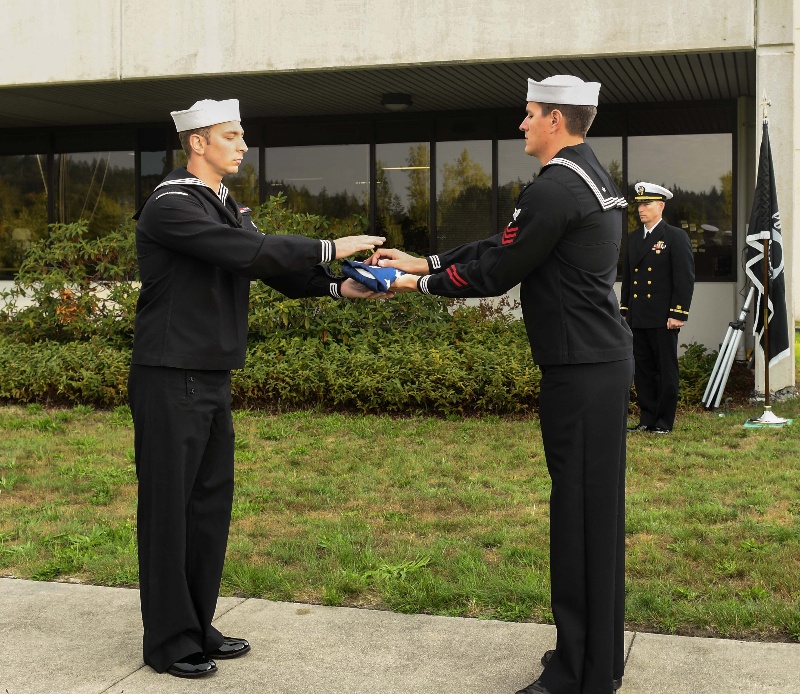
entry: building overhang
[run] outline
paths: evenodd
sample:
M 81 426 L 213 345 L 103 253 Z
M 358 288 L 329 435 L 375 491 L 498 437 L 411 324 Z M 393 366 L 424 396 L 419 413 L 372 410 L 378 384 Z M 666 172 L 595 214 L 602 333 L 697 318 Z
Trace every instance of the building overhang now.
M 524 109 L 527 78 L 541 79 L 554 74 L 572 74 L 601 83 L 600 106 L 612 104 L 645 104 L 700 101 L 721 101 L 756 96 L 756 54 L 754 50 L 726 51 L 537 61 L 460 63 L 329 70 L 255 73 L 17 86 L 0 88 L 0 129 L 30 128 L 170 122 L 168 112 L 189 107 L 195 100 L 239 98 L 243 119 L 334 116 L 387 113 L 381 101 L 384 94 L 397 93 L 410 95 L 412 103 L 403 113 L 512 108 Z

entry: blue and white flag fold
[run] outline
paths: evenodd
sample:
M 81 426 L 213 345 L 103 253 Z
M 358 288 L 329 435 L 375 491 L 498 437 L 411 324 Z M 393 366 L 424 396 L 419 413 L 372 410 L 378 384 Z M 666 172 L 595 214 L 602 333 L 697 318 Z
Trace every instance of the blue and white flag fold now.
M 356 261 L 344 260 L 342 263 L 342 271 L 344 275 L 364 285 L 372 291 L 376 292 L 385 293 L 389 291 L 391 286 L 394 281 L 405 273 L 402 271 L 394 268 L 380 267 L 376 265 L 369 265 L 365 263 Z

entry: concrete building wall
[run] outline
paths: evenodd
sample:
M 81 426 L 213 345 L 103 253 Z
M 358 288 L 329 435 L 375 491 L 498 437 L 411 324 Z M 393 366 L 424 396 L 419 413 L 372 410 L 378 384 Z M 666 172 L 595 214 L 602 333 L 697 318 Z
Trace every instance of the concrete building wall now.
M 796 47 L 800 45 L 800 0 L 794 0 L 793 7 L 793 35 L 792 39 L 795 47 L 794 56 L 794 70 L 793 79 L 790 83 L 793 101 L 794 114 L 792 131 L 794 146 L 791 166 L 794 173 L 800 172 L 800 116 L 797 112 L 800 108 L 800 54 Z M 793 296 L 794 314 L 790 313 L 790 319 L 793 314 L 796 321 L 800 324 L 800 252 L 796 243 L 792 243 L 792 266 L 794 280 L 792 284 L 793 288 Z M 800 209 L 800 191 L 795 185 L 789 192 L 791 196 L 789 203 L 793 209 Z M 797 235 L 800 231 L 792 228 L 793 236 Z M 795 215 L 796 221 L 799 216 Z
M 463 2 L 451 0 L 337 0 L 331 3 L 312 0 L 279 3 L 256 0 L 171 0 L 165 5 L 164 0 L 8 0 L 3 3 L 4 18 L 0 26 L 0 85 L 7 85 L 151 78 L 191 75 L 327 69 L 392 65 L 615 55 L 752 48 L 755 42 L 755 0 L 698 3 L 694 0 L 674 0 L 660 5 L 655 16 L 637 0 L 562 0 L 557 7 L 536 4 Z M 789 8 L 794 0 L 767 0 Z
M 120 0 L 9 0 L 2 5 L 3 18 L 0 22 L 0 86 L 47 83 L 116 80 L 121 78 L 121 37 L 124 33 L 120 23 Z
M 769 121 L 769 133 L 776 183 L 782 233 L 786 279 L 786 302 L 790 326 L 795 316 L 795 297 L 800 291 L 794 270 L 795 241 L 799 219 L 795 210 L 800 201 L 800 193 L 797 189 L 798 183 L 797 152 L 800 147 L 800 109 L 794 98 L 794 88 L 800 65 L 794 42 L 797 30 L 794 24 L 800 15 L 795 13 L 796 0 L 761 0 L 757 5 L 756 26 L 756 67 L 755 162 L 757 160 L 762 138 L 761 125 L 764 113 L 761 102 L 766 98 L 769 103 L 766 110 Z M 771 392 L 794 385 L 794 341 L 790 340 L 791 355 L 772 368 L 769 375 Z M 765 384 L 763 362 L 759 349 L 756 364 L 756 390 L 763 393 Z

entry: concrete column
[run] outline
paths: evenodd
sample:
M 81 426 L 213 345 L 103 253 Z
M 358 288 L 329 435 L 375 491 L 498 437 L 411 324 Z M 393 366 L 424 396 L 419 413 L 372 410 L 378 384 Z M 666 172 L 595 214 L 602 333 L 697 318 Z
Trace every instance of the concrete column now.
M 792 23 L 794 27 L 794 71 L 792 83 L 794 109 L 793 128 L 794 135 L 793 162 L 794 170 L 800 177 L 800 52 L 798 48 L 800 44 L 800 0 L 794 0 Z M 800 323 L 800 251 L 792 253 L 793 265 L 793 275 L 795 279 L 792 284 L 794 312 L 793 316 L 796 323 Z M 793 209 L 798 209 L 797 205 L 800 200 L 800 192 L 793 186 L 794 198 L 791 202 Z
M 780 214 L 785 260 L 787 310 L 790 326 L 795 315 L 794 264 L 794 240 L 800 232 L 800 214 L 793 214 L 800 203 L 800 192 L 797 188 L 800 181 L 800 155 L 797 150 L 800 145 L 800 115 L 795 97 L 800 77 L 800 58 L 795 51 L 795 40 L 798 35 L 794 25 L 795 6 L 800 6 L 799 0 L 758 0 L 756 10 L 756 138 L 754 155 L 757 160 L 762 138 L 761 125 L 763 110 L 760 104 L 765 95 L 771 103 L 768 109 L 770 138 Z M 795 385 L 793 333 L 790 340 L 791 356 L 770 369 L 770 392 L 775 392 Z M 761 350 L 756 349 L 756 391 L 764 393 L 764 362 Z

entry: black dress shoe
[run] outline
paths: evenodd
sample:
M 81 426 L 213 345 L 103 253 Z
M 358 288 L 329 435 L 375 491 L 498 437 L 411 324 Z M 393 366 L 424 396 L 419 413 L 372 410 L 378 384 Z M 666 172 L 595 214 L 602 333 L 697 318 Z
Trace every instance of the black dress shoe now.
M 669 429 L 662 427 L 652 427 L 648 428 L 649 433 L 658 434 L 669 434 L 671 433 L 671 429 Z
M 555 651 L 553 650 L 546 650 L 541 659 L 541 663 L 543 666 L 547 666 Z M 613 688 L 615 691 L 621 688 L 622 684 L 622 678 L 612 679 Z
M 224 641 L 216 650 L 212 651 L 207 654 L 208 658 L 221 659 L 230 659 L 239 657 L 245 654 L 251 650 L 251 646 L 247 640 L 233 637 L 224 637 Z
M 167 669 L 167 673 L 176 677 L 191 678 L 203 677 L 212 674 L 217 671 L 216 663 L 212 659 L 199 652 L 184 657 L 180 660 L 175 662 Z
M 526 687 L 522 689 L 517 691 L 516 694 L 550 694 L 549 690 L 537 679 L 532 683 Z

